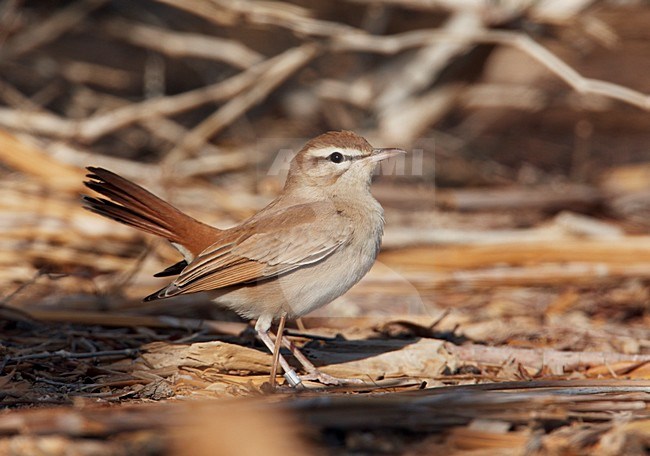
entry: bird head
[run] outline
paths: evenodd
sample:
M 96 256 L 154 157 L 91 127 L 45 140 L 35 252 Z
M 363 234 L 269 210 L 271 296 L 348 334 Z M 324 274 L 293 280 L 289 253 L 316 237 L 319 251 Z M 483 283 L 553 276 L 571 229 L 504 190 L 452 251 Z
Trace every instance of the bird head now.
M 369 187 L 374 170 L 379 162 L 394 156 L 406 153 L 402 150 L 393 148 L 374 148 L 362 137 L 353 132 L 347 131 L 331 131 L 323 134 L 307 142 L 294 158 L 291 163 L 285 189 L 293 191 L 297 188 L 322 189 L 334 191 L 338 193 L 342 191 L 353 191 Z

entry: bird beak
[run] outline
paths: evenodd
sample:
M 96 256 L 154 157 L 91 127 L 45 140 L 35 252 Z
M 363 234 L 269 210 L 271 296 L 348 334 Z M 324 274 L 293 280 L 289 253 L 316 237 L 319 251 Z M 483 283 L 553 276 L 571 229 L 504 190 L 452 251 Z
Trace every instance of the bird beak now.
M 399 155 L 406 154 L 406 151 L 396 148 L 381 148 L 373 150 L 371 155 L 365 158 L 372 162 L 377 162 Z

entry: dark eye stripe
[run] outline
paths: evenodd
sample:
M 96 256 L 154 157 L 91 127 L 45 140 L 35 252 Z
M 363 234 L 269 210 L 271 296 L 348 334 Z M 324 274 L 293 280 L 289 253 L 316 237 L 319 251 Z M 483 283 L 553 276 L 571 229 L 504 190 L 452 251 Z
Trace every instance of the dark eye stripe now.
M 362 159 L 369 155 L 347 155 L 340 151 L 335 151 L 326 156 L 314 157 L 311 159 L 330 162 L 338 164 L 342 163 L 345 161 L 350 161 L 350 162 Z M 336 162 L 332 160 L 332 155 L 339 154 L 344 158 L 340 162 Z
M 343 161 L 353 161 L 362 159 L 366 157 L 366 155 L 355 155 L 353 156 L 349 155 L 345 155 L 340 152 L 337 153 L 340 153 L 343 157 Z M 329 155 L 325 157 L 316 158 L 322 160 L 331 161 L 331 158 L 332 154 Z

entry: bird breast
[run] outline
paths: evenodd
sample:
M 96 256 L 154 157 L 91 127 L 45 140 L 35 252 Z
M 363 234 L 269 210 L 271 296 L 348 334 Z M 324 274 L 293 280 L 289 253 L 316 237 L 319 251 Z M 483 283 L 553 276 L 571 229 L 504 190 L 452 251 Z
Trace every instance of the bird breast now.
M 339 216 L 351 218 L 354 228 L 349 240 L 330 255 L 317 263 L 304 266 L 291 272 L 269 280 L 229 290 L 225 293 L 220 293 L 215 302 L 230 308 L 246 318 L 257 318 L 261 315 L 270 314 L 278 316 L 284 311 L 291 317 L 299 317 L 327 304 L 342 295 L 360 280 L 371 268 L 378 253 L 384 224 L 383 211 L 378 202 L 368 195 L 372 201 L 348 203 L 337 203 Z
M 343 245 L 332 254 L 320 262 L 298 270 L 280 278 L 286 297 L 286 309 L 291 316 L 296 317 L 306 314 L 329 303 L 343 294 L 358 282 L 370 269 L 374 263 L 379 250 L 384 223 L 382 207 L 377 203 L 360 209 L 348 207 L 340 216 L 353 217 L 355 229 L 349 242 Z

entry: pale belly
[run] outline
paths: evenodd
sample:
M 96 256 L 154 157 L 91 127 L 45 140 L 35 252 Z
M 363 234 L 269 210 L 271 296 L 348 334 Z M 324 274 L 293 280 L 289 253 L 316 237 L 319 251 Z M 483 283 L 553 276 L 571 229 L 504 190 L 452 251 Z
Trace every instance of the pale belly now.
M 346 292 L 366 274 L 374 263 L 378 250 L 379 232 L 356 248 L 344 247 L 319 263 L 301 268 L 274 279 L 223 291 L 213 299 L 217 304 L 227 307 L 246 318 L 253 319 L 265 315 L 279 316 L 284 311 L 292 318 L 299 317 L 327 304 Z

